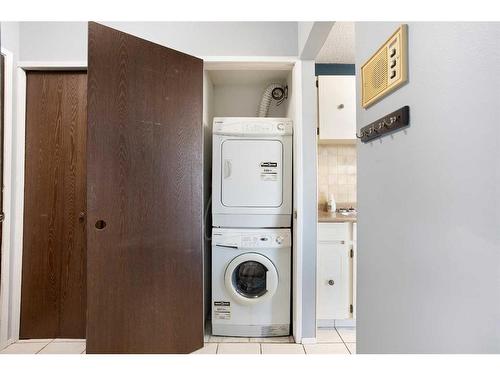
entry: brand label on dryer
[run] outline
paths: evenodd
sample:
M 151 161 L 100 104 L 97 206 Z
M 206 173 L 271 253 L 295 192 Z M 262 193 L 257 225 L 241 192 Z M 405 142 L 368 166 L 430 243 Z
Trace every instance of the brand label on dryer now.
M 230 320 L 231 318 L 231 309 L 230 302 L 228 301 L 214 301 L 213 305 L 213 317 L 214 319 L 225 320 Z
M 278 162 L 267 161 L 266 162 L 262 162 L 260 163 L 261 173 L 261 180 L 266 181 L 275 181 L 277 180 L 278 172 L 277 170 Z

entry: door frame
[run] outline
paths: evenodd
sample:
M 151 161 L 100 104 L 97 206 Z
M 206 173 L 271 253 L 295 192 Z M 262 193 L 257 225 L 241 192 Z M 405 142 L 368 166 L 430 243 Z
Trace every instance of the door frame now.
M 1 54 L 4 55 L 4 71 L 5 75 L 4 80 L 4 161 L 3 170 L 4 174 L 3 209 L 5 214 L 5 218 L 2 227 L 2 241 L 0 250 L 2 254 L 1 259 L 0 302 L 0 349 L 10 344 L 8 333 L 9 329 L 8 325 L 9 317 L 9 298 L 11 290 L 10 279 L 10 262 L 12 250 L 11 247 L 11 227 L 12 223 L 11 204 L 12 176 L 13 171 L 12 164 L 12 153 L 13 149 L 12 134 L 14 126 L 13 121 L 13 80 L 14 76 L 13 53 L 9 50 L 2 47 Z
M 297 343 L 302 343 L 302 287 L 303 253 L 302 243 L 303 207 L 302 193 L 303 189 L 302 172 L 302 131 L 301 112 L 302 104 L 301 81 L 301 62 L 297 57 L 281 56 L 201 56 L 204 62 L 204 70 L 226 69 L 230 67 L 234 69 L 243 69 L 250 64 L 254 67 L 258 64 L 258 69 L 285 69 L 291 71 L 293 84 L 293 93 L 291 105 L 294 124 L 293 159 L 293 176 L 294 211 L 298 215 L 293 220 L 295 230 L 293 242 L 293 262 L 292 276 L 293 280 L 292 305 L 293 336 Z M 10 314 L 11 318 L 10 322 L 11 342 L 19 339 L 21 294 L 24 208 L 25 137 L 26 119 L 26 71 L 66 71 L 70 70 L 81 71 L 87 71 L 87 61 L 20 61 L 17 65 L 17 81 L 16 132 L 4 149 L 11 149 L 14 145 L 13 162 L 17 167 L 12 173 L 11 182 L 14 206 L 12 211 L 14 219 L 11 225 L 13 234 L 12 242 L 10 246 L 13 260 L 11 269 L 13 282 L 10 288 L 12 304 Z M 4 164 L 7 166 L 8 158 Z M 5 182 L 9 181 L 6 176 Z
M 304 226 L 303 213 L 304 204 L 303 195 L 304 185 L 303 170 L 303 147 L 302 136 L 303 132 L 302 115 L 302 64 L 300 60 L 297 60 L 292 69 L 292 91 L 294 124 L 293 139 L 293 209 L 292 226 L 293 232 L 292 255 L 292 281 L 293 291 L 292 295 L 293 301 L 292 309 L 293 325 L 293 334 L 294 338 L 297 343 L 307 343 L 308 339 L 303 337 L 302 329 L 303 317 L 303 236 L 303 224 Z
M 12 188 L 14 205 L 13 210 L 13 236 L 11 246 L 11 254 L 13 259 L 12 266 L 12 278 L 13 283 L 11 287 L 11 321 L 10 330 L 11 334 L 10 341 L 17 341 L 19 338 L 21 303 L 22 265 L 23 243 L 24 199 L 25 150 L 26 133 L 26 76 L 28 71 L 87 71 L 87 61 L 71 61 L 65 62 L 43 61 L 32 62 L 28 61 L 18 61 L 16 72 L 17 80 L 16 131 L 11 143 L 14 147 L 13 160 L 16 167 L 12 174 Z

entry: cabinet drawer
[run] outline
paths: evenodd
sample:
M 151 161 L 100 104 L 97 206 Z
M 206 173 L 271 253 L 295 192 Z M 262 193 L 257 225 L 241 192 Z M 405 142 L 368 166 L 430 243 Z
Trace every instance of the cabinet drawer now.
M 319 223 L 318 226 L 317 237 L 317 241 L 321 242 L 328 241 L 344 241 L 347 243 L 350 239 L 349 227 L 349 223 Z

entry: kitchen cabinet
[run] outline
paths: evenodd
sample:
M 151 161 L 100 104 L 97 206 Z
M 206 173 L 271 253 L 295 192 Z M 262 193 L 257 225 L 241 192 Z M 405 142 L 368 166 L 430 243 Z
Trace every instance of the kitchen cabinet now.
M 355 76 L 318 76 L 318 105 L 319 139 L 320 142 L 336 141 L 340 143 L 354 143 L 356 140 L 356 101 Z
M 356 309 L 357 303 L 356 305 L 357 297 L 357 223 L 353 223 L 352 240 L 352 248 L 353 250 L 351 259 L 352 269 L 352 286 L 351 290 L 352 296 L 353 311 L 352 318 L 356 320 Z
M 353 264 L 351 256 L 352 244 L 352 224 L 347 223 L 318 223 L 317 267 L 317 320 L 352 319 L 353 305 L 352 294 L 353 288 Z

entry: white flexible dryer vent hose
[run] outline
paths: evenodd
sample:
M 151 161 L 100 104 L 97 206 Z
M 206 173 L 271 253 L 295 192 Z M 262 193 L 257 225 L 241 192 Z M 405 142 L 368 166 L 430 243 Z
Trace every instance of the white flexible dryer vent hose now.
M 258 113 L 258 117 L 267 117 L 270 105 L 271 102 L 273 98 L 272 93 L 274 89 L 279 88 L 283 91 L 283 87 L 281 84 L 273 83 L 269 85 L 268 85 L 263 94 L 259 107 Z

